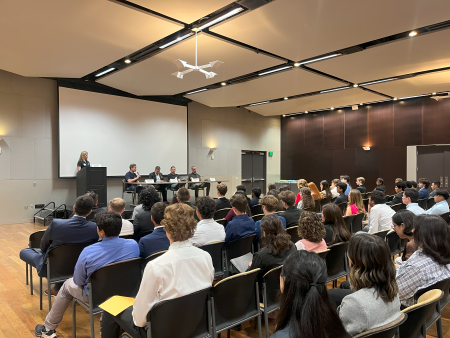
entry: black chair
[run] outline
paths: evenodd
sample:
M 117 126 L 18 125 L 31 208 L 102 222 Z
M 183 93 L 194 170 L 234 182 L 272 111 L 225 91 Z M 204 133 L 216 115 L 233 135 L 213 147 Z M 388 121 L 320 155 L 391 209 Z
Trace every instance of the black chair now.
M 254 215 L 251 217 L 254 221 L 255 222 L 256 222 L 262 219 L 265 215 L 263 214 L 257 214 L 259 215 Z
M 95 338 L 94 320 L 93 316 L 104 312 L 98 306 L 111 297 L 117 295 L 127 297 L 135 297 L 138 293 L 141 280 L 141 272 L 142 258 L 136 258 L 128 260 L 109 264 L 104 266 L 92 273 L 88 280 L 89 298 L 89 303 L 86 303 L 76 298 L 73 299 L 73 338 L 76 338 L 76 305 L 79 304 L 89 312 L 90 318 L 91 338 Z
M 31 248 L 36 248 L 36 249 L 40 248 L 40 243 L 43 236 L 46 230 L 44 229 L 45 230 L 40 230 L 35 232 L 30 235 L 28 247 Z M 30 279 L 30 294 L 33 295 L 33 287 L 32 270 L 33 266 L 30 265 L 29 269 Z M 26 285 L 29 285 L 28 276 L 28 263 L 26 263 Z
M 345 214 L 347 207 L 348 204 L 346 203 L 341 203 L 339 204 L 338 205 L 338 206 L 341 210 L 343 215 Z
M 262 288 L 263 304 L 260 304 L 261 311 L 263 312 L 264 320 L 265 325 L 266 337 L 270 336 L 268 319 L 268 315 L 273 312 L 279 309 L 279 304 L 277 300 L 277 297 L 280 292 L 280 277 L 282 266 L 279 266 L 267 272 L 263 277 Z
M 436 290 L 436 289 L 427 292 L 420 297 L 417 304 L 413 305 L 402 310 L 402 312 L 408 315 L 407 319 L 399 328 L 398 334 L 398 338 L 426 338 L 426 319 L 432 315 L 436 308 L 437 304 L 442 297 L 443 293 L 441 290 Z
M 134 239 L 134 235 L 119 235 L 120 238 L 127 239 Z
M 334 202 L 335 201 L 337 197 L 333 197 L 332 196 L 331 201 L 333 204 Z
M 363 204 L 366 211 L 368 210 L 369 200 L 368 198 L 364 199 L 363 200 Z
M 224 208 L 216 211 L 214 215 L 214 220 L 224 219 L 227 215 L 231 208 Z
M 392 231 L 388 232 L 385 238 L 386 241 L 390 249 L 391 255 L 393 257 L 400 253 L 401 252 L 400 247 L 400 238 L 395 231 Z
M 199 248 L 209 253 L 211 256 L 215 272 L 215 277 L 224 275 L 223 274 L 224 268 L 224 250 L 225 242 L 223 241 L 220 241 L 212 243 L 199 247 Z
M 450 212 L 445 213 L 440 215 L 447 223 L 448 224 L 450 225 Z
M 211 337 L 211 310 L 209 304 L 209 295 L 212 288 L 207 288 L 188 295 L 165 301 L 158 304 L 150 310 L 147 316 L 147 338 L 156 337 L 187 338 L 194 338 Z
M 335 244 L 329 247 L 330 251 L 326 257 L 327 271 L 328 276 L 327 278 L 327 282 L 333 282 L 333 288 L 337 286 L 337 279 L 348 275 L 348 265 L 347 254 L 348 242 L 343 242 L 341 243 Z
M 427 204 L 428 198 L 424 199 L 419 199 L 417 202 L 419 206 L 420 207 L 425 210 L 426 210 L 427 206 Z
M 401 252 L 403 252 L 406 245 L 409 241 L 406 237 L 405 239 L 401 239 L 399 244 L 399 248 Z
M 395 336 L 398 330 L 399 326 L 403 324 L 407 319 L 408 315 L 403 313 L 402 312 L 398 319 L 392 322 L 381 327 L 380 327 L 366 331 L 355 336 L 352 337 L 355 338 L 364 338 L 368 337 L 373 338 L 391 338 Z
M 389 231 L 392 231 L 390 230 L 383 230 L 376 232 L 375 232 L 371 234 L 379 237 L 384 240 L 385 240 L 386 237 Z
M 394 199 L 395 195 L 390 195 L 386 196 L 386 202 L 390 202 Z
M 84 248 L 94 243 L 92 241 L 87 243 L 75 243 L 65 244 L 53 248 L 48 251 L 46 259 L 47 271 L 47 286 L 48 294 L 49 312 L 52 306 L 51 299 L 51 284 L 63 282 L 72 277 L 73 277 L 74 269 L 80 255 Z M 40 309 L 42 310 L 42 298 L 43 293 L 42 286 L 42 278 L 46 277 L 40 277 Z
M 258 204 L 251 207 L 251 214 L 254 215 L 263 214 L 262 205 Z
M 347 230 L 351 233 L 353 234 L 352 225 L 356 216 L 357 215 L 347 215 L 349 216 L 344 216 L 344 221 L 347 227 Z
M 398 204 L 391 205 L 390 207 L 396 212 L 400 210 L 406 209 L 406 205 L 402 203 L 398 203 Z
M 142 262 L 142 272 L 143 272 L 148 262 L 149 262 L 159 257 L 168 251 L 169 250 L 164 250 L 152 254 L 145 258 Z
M 126 183 L 124 178 L 122 181 L 122 199 L 124 199 L 124 194 L 132 194 L 132 204 L 135 205 L 136 203 L 136 197 L 134 191 L 135 190 L 131 190 L 131 191 L 126 189 Z
M 435 205 L 435 201 L 434 198 L 429 198 L 427 199 L 426 210 L 430 209 Z
M 250 252 L 253 252 L 253 242 L 256 235 L 254 234 L 248 236 L 231 241 L 225 244 L 225 248 L 226 270 L 226 277 L 230 275 L 231 268 L 231 264 L 230 260 L 244 255 Z
M 126 210 L 121 214 L 123 215 L 121 215 L 123 219 L 128 219 L 128 220 L 132 218 L 133 212 L 133 210 Z
M 223 225 L 224 227 L 225 228 L 227 224 L 227 220 L 225 218 L 221 219 L 215 220 L 216 222 Z
M 321 209 L 322 211 L 323 206 L 329 203 L 331 203 L 331 199 L 333 198 L 330 197 L 326 197 L 328 198 L 322 198 L 324 199 L 320 200 Z
M 262 338 L 261 329 L 260 304 L 259 295 L 259 291 L 257 279 L 260 269 L 257 269 L 242 273 L 224 279 L 217 283 L 212 289 L 211 297 L 212 317 L 212 336 L 215 337 L 222 331 L 228 330 L 228 338 L 230 335 L 230 329 L 244 322 L 256 317 L 258 321 L 258 337 Z
M 365 215 L 365 213 L 359 213 L 357 214 L 356 214 L 354 219 L 353 220 L 351 229 L 349 229 L 352 235 L 360 231 L 362 231 L 363 227 L 363 219 Z
M 298 234 L 298 226 L 294 226 L 286 229 L 286 232 L 291 236 L 291 240 L 294 244 L 295 243 L 301 239 L 299 235 Z
M 322 251 L 316 253 L 323 259 L 326 260 L 326 258 L 327 256 L 330 251 L 330 249 L 329 249 Z
M 315 200 L 314 212 L 319 213 L 321 212 L 321 200 Z

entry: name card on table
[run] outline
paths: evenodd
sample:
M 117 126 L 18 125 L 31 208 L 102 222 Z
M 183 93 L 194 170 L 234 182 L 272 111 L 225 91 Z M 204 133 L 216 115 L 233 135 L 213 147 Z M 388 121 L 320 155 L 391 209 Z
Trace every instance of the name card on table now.
M 145 183 L 154 183 L 154 179 L 145 179 Z
M 192 178 L 192 182 L 199 182 L 199 178 Z
M 179 181 L 176 179 L 170 179 L 170 183 L 176 183 Z
M 208 180 L 215 182 L 213 181 L 216 181 L 216 179 L 212 177 Z

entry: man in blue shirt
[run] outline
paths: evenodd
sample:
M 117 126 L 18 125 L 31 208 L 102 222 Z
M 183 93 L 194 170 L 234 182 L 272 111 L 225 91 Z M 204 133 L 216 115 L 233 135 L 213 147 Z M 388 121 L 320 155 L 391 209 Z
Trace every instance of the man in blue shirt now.
M 430 185 L 431 184 L 429 179 L 427 178 L 420 178 L 419 181 L 418 185 L 420 189 L 419 190 L 419 199 L 424 199 L 429 198 L 429 194 L 428 190 L 427 190 Z
M 153 254 L 161 251 L 168 250 L 170 244 L 169 240 L 166 235 L 164 227 L 161 223 L 164 217 L 164 211 L 166 207 L 166 204 L 162 202 L 157 202 L 152 206 L 151 211 L 151 220 L 155 227 L 152 233 L 147 235 L 143 237 L 139 240 L 139 246 L 140 256 L 144 259 Z
M 346 189 L 344 193 L 347 197 L 348 196 L 351 190 L 351 187 L 349 183 L 350 181 L 350 177 L 347 175 L 342 175 L 341 178 L 341 182 L 346 184 L 347 185 Z
M 246 214 L 248 205 L 247 198 L 242 194 L 239 193 L 232 196 L 230 200 L 231 205 L 233 210 L 236 215 L 227 225 L 225 231 L 226 235 L 225 242 L 229 242 L 233 240 L 255 234 L 255 224 L 253 220 Z
M 443 189 L 437 189 L 435 193 L 434 200 L 436 204 L 433 207 L 426 211 L 427 214 L 437 215 L 441 215 L 449 212 L 449 206 L 447 202 L 449 198 L 449 193 L 447 190 Z
M 80 255 L 74 270 L 73 277 L 65 281 L 56 298 L 52 308 L 45 320 L 44 325 L 40 324 L 36 326 L 35 333 L 37 337 L 56 337 L 56 329 L 61 322 L 63 318 L 64 313 L 75 297 L 87 303 L 89 302 L 89 291 L 87 287 L 88 280 L 91 274 L 102 267 L 108 264 L 135 258 L 139 257 L 139 249 L 137 243 L 133 240 L 129 240 L 118 237 L 121 231 L 122 221 L 120 215 L 110 211 L 106 211 L 101 213 L 97 214 L 96 219 L 98 235 L 103 240 L 85 248 Z
M 425 210 L 420 207 L 417 202 L 419 198 L 419 194 L 417 190 L 410 188 L 406 188 L 403 194 L 402 201 L 406 206 L 406 209 L 412 212 L 416 215 L 425 214 Z
M 136 175 L 137 168 L 136 164 L 132 163 L 134 164 L 130 164 L 129 169 L 130 167 L 130 171 L 125 174 L 125 182 L 129 183 L 138 182 L 140 177 L 141 177 L 138 172 Z M 129 191 L 134 191 L 135 185 L 131 184 L 126 184 L 126 190 Z M 143 187 L 141 185 L 137 185 L 139 186 L 136 186 L 136 193 L 139 194 Z
M 262 206 L 263 211 L 264 215 L 274 214 L 278 216 L 280 219 L 282 223 L 284 228 L 286 229 L 286 219 L 283 217 L 277 214 L 276 213 L 278 207 L 279 201 L 275 196 L 271 195 L 267 195 L 262 198 L 261 197 L 260 203 Z M 260 225 L 261 221 L 257 221 L 255 224 L 255 232 L 256 234 L 255 242 L 256 244 L 261 235 L 261 230 Z

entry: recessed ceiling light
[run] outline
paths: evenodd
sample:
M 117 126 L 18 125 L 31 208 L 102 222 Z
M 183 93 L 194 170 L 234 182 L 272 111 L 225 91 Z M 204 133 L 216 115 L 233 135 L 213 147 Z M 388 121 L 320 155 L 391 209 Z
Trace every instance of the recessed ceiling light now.
M 95 75 L 97 77 L 101 76 L 114 70 L 116 69 L 114 68 L 110 68 L 102 72 Z
M 358 84 L 354 84 L 353 87 L 356 87 L 354 88 L 358 87 Z
M 393 100 L 399 100 L 397 98 L 393 98 Z
M 302 63 L 294 63 L 294 67 L 299 67 L 301 64 Z
M 436 92 L 433 92 L 432 95 L 436 95 Z
M 283 115 L 284 118 L 286 115 Z
M 221 85 L 224 86 L 228 84 L 226 82 L 222 82 Z
M 362 104 L 364 103 L 360 103 L 360 106 L 364 105 Z
M 306 114 L 309 112 L 307 111 L 303 112 Z
M 330 110 L 334 110 L 334 107 L 331 107 Z
M 131 61 L 130 59 L 126 59 L 124 62 L 128 64 L 132 62 Z
M 411 31 L 409 34 L 410 37 L 416 36 L 417 34 L 417 32 L 415 31 Z
M 284 100 L 288 100 L 288 97 L 284 97 Z

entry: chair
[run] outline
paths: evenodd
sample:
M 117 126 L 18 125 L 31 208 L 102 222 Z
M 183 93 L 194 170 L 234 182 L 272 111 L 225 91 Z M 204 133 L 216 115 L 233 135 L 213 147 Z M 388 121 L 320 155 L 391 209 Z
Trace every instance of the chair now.
M 352 337 L 355 338 L 364 338 L 368 337 L 375 338 L 392 338 L 397 333 L 398 329 L 398 327 L 404 323 L 407 319 L 408 315 L 402 312 L 398 319 L 392 322 L 381 327 L 380 327 L 363 332 L 355 336 Z
M 360 231 L 362 231 L 363 225 L 363 218 L 365 217 L 365 213 L 362 212 L 355 215 L 355 217 L 353 220 L 351 229 L 349 229 L 352 235 Z
M 120 238 L 127 239 L 134 239 L 134 235 L 130 234 L 126 234 L 128 235 L 119 235 Z
M 321 200 L 315 200 L 314 212 L 319 213 L 321 212 Z
M 413 305 L 402 310 L 402 312 L 408 315 L 407 320 L 399 327 L 399 331 L 398 338 L 426 338 L 426 319 L 432 315 L 436 308 L 437 304 L 442 297 L 443 293 L 441 290 L 436 290 L 436 289 L 427 292 L 421 296 L 418 300 L 417 304 Z
M 363 200 L 363 204 L 366 211 L 368 210 L 369 200 L 368 198 L 364 199 Z
M 450 212 L 445 213 L 440 215 L 447 223 L 448 224 L 450 225 Z
M 131 220 L 129 219 L 131 219 L 133 214 L 133 210 L 126 210 L 121 214 L 123 215 L 121 215 L 123 219 Z
M 259 221 L 266 215 L 262 214 L 257 214 L 259 215 L 255 215 L 251 217 L 254 221 L 255 222 Z
M 348 230 L 353 234 L 352 225 L 353 222 L 356 217 L 356 215 L 348 215 L 343 217 Z
M 420 207 L 425 210 L 426 210 L 427 206 L 427 204 L 428 198 L 424 199 L 419 199 L 417 202 L 419 206 Z
M 341 210 L 343 215 L 344 215 L 347 208 L 347 203 L 342 203 L 338 204 L 338 206 Z
M 212 319 L 212 336 L 215 337 L 222 331 L 228 330 L 228 338 L 230 335 L 230 329 L 244 322 L 256 317 L 258 321 L 258 337 L 262 338 L 261 329 L 260 304 L 259 297 L 259 292 L 257 279 L 260 269 L 257 269 L 242 273 L 226 278 L 217 283 L 212 289 L 211 297 Z
M 406 209 L 406 205 L 402 203 L 398 203 L 398 204 L 391 205 L 390 207 L 396 212 L 400 210 Z
M 135 203 L 136 197 L 134 193 L 134 190 L 130 190 L 132 191 L 126 189 L 126 182 L 124 178 L 122 181 L 122 199 L 124 199 L 124 194 L 132 194 L 132 204 L 137 204 Z
M 231 241 L 225 244 L 225 248 L 227 276 L 230 274 L 231 264 L 230 260 L 244 255 L 250 252 L 253 252 L 253 242 L 256 235 L 254 234 L 248 236 Z
M 322 211 L 323 206 L 329 203 L 331 203 L 331 199 L 333 198 L 330 197 L 326 197 L 328 198 L 322 198 L 324 199 L 320 200 L 321 209 Z
M 148 262 L 149 262 L 159 257 L 168 251 L 169 250 L 164 250 L 162 251 L 161 251 L 154 253 L 151 255 L 145 258 L 142 263 L 142 272 L 143 272 Z
M 428 198 L 426 206 L 426 210 L 431 209 L 435 204 L 435 202 L 434 198 Z
M 263 214 L 262 205 L 258 204 L 251 207 L 251 214 L 254 215 Z
M 266 333 L 266 337 L 270 336 L 268 319 L 268 315 L 273 312 L 279 309 L 279 304 L 277 300 L 277 297 L 280 291 L 280 277 L 282 266 L 279 266 L 267 272 L 263 277 L 262 288 L 263 304 L 260 304 L 260 308 L 263 313 Z
M 158 304 L 150 310 L 147 316 L 147 338 L 156 337 L 197 338 L 206 337 L 211 337 L 211 311 L 208 299 L 211 288 L 207 288 L 188 295 L 165 301 Z
M 40 243 L 43 236 L 45 232 L 45 229 L 34 232 L 30 235 L 29 239 L 29 243 L 28 247 L 31 248 L 40 248 Z M 32 270 L 33 266 L 30 265 L 29 272 L 30 276 L 30 294 L 33 295 L 33 287 L 32 274 Z M 28 263 L 26 263 L 26 285 L 28 285 L 29 284 L 28 277 Z
M 94 323 L 93 316 L 104 312 L 98 306 L 112 296 L 117 295 L 127 297 L 135 297 L 138 293 L 141 280 L 141 272 L 142 258 L 136 258 L 119 262 L 109 264 L 104 266 L 92 273 L 88 280 L 89 300 L 88 304 L 76 298 L 73 299 L 73 338 L 76 338 L 76 305 L 79 304 L 89 312 L 90 317 L 91 337 L 95 337 Z
M 291 240 L 294 244 L 295 243 L 302 238 L 298 235 L 298 226 L 294 226 L 286 229 L 286 232 L 291 236 Z
M 390 202 L 394 199 L 395 195 L 390 195 L 386 196 L 386 202 Z
M 342 243 L 335 244 L 327 248 L 330 250 L 326 258 L 327 272 L 328 276 L 327 278 L 327 282 L 333 282 L 333 288 L 337 286 L 337 279 L 348 275 L 348 263 L 346 254 L 348 246 L 348 242 L 344 242 Z
M 392 230 L 380 230 L 382 231 L 378 231 L 371 234 L 379 237 L 384 240 L 385 240 L 386 237 L 388 232 Z
M 199 248 L 209 253 L 211 256 L 215 272 L 215 277 L 224 275 L 223 274 L 224 266 L 224 253 L 223 248 L 224 250 L 225 242 L 223 241 L 220 241 L 212 243 L 199 247 Z
M 391 255 L 393 257 L 400 253 L 401 252 L 400 247 L 400 238 L 395 231 L 391 231 L 389 232 L 388 232 L 385 239 L 390 249 Z
M 84 248 L 94 243 L 92 241 L 87 243 L 75 243 L 65 244 L 52 248 L 48 251 L 46 259 L 47 273 L 47 286 L 48 294 L 49 312 L 52 306 L 51 299 L 51 284 L 63 282 L 72 277 L 74 272 L 74 269 L 80 255 Z M 42 298 L 43 293 L 42 286 L 42 278 L 46 277 L 40 277 L 40 310 L 42 310 Z
M 326 260 L 326 258 L 327 256 L 330 251 L 330 249 L 329 249 L 322 251 L 316 253 L 323 259 Z
M 225 228 L 227 224 L 227 220 L 225 218 L 221 219 L 215 220 L 216 222 L 223 225 L 224 227 Z
M 224 219 L 227 215 L 231 208 L 224 208 L 216 211 L 214 215 L 214 220 Z

